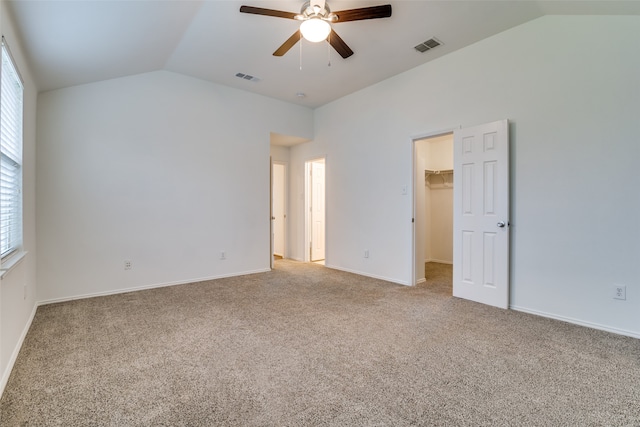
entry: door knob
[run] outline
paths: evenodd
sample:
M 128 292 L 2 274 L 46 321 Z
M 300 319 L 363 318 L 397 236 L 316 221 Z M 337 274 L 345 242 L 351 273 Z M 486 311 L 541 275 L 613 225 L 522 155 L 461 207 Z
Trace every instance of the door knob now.
M 497 225 L 498 227 L 503 228 L 507 225 L 506 224 L 504 221 L 501 221 L 497 223 Z

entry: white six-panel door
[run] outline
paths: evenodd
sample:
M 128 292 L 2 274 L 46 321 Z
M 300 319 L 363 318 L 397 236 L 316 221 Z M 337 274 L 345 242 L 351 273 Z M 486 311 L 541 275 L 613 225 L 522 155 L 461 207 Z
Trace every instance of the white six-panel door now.
M 508 123 L 507 119 L 474 127 L 464 128 L 454 132 L 454 253 L 453 292 L 454 296 L 508 309 L 509 299 L 509 159 Z

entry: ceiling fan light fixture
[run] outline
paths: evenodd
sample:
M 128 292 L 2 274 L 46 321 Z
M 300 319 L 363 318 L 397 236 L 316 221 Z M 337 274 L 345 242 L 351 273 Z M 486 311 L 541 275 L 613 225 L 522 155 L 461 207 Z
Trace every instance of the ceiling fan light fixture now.
M 320 18 L 316 17 L 311 17 L 301 23 L 300 27 L 300 31 L 303 37 L 307 40 L 314 43 L 319 42 L 326 40 L 331 31 L 331 25 L 326 21 Z

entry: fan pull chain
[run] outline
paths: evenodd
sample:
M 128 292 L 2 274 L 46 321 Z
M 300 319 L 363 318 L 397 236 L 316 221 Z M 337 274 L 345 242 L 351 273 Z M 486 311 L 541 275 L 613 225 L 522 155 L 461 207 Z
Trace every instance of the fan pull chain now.
M 327 39 L 328 55 L 328 67 L 331 67 L 331 42 L 330 44 L 331 33 L 329 33 L 329 35 Z
M 302 43 L 303 45 L 302 35 L 300 31 L 300 37 L 299 41 L 300 49 L 299 48 L 300 53 L 299 58 L 300 56 L 300 60 L 299 67 L 301 72 L 302 70 Z

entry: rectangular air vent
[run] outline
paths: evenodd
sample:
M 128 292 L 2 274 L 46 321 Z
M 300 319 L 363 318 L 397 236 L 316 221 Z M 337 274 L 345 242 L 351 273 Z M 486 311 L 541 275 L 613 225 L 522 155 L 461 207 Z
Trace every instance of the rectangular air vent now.
M 419 52 L 423 53 L 443 44 L 440 41 L 435 38 L 432 38 L 414 47 Z
M 259 82 L 261 79 L 257 77 L 242 73 L 237 73 L 235 76 L 244 80 L 246 80 L 254 82 Z

